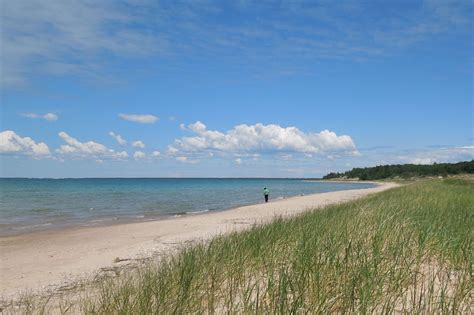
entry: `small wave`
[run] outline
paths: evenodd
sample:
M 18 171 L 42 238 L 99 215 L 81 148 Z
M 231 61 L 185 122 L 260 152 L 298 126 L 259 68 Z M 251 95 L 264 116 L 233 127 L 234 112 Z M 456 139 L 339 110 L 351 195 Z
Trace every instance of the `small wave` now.
M 31 229 L 43 227 L 52 225 L 52 223 L 50 222 L 46 222 L 48 223 L 39 224 L 24 226 L 17 227 L 13 227 L 13 229 L 20 230 Z
M 282 200 L 285 198 L 281 196 L 276 198 L 274 199 L 276 200 Z
M 186 211 L 188 212 L 182 211 L 173 213 L 171 214 L 175 217 L 179 217 L 187 215 L 196 215 L 208 212 L 211 211 L 208 209 L 203 209 L 205 210 L 190 211 Z
M 96 219 L 88 222 L 92 224 L 99 223 L 107 221 L 114 221 L 120 219 L 117 217 L 113 217 L 111 218 Z
M 179 216 L 177 217 L 184 215 L 188 214 L 186 213 L 188 212 L 176 212 L 171 214 L 174 215 L 175 217 Z
M 208 210 L 210 209 L 204 209 L 206 210 L 202 210 L 194 211 L 186 212 L 186 214 L 192 215 L 205 213 L 210 211 Z

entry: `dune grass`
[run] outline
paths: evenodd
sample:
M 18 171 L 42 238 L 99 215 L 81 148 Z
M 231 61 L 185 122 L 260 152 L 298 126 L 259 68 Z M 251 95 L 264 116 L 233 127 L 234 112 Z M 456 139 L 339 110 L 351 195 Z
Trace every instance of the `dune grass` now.
M 136 272 L 100 282 L 94 293 L 84 296 L 71 310 L 92 314 L 112 314 L 256 313 L 260 314 L 331 313 L 387 313 L 398 312 L 421 313 L 466 313 L 471 311 L 473 286 L 472 279 L 473 253 L 472 243 L 474 220 L 474 181 L 446 179 L 418 182 L 377 194 L 352 202 L 327 207 L 291 218 L 279 218 L 270 224 L 254 227 L 246 231 L 217 237 L 208 242 L 190 246 L 156 264 L 151 263 Z

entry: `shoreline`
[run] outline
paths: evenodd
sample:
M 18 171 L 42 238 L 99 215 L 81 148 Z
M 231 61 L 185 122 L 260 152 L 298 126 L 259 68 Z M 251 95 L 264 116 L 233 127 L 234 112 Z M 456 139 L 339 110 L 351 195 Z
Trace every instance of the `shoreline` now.
M 254 225 L 268 222 L 276 216 L 291 216 L 311 209 L 352 200 L 374 193 L 399 186 L 397 183 L 378 183 L 372 188 L 347 190 L 298 196 L 230 209 L 156 220 L 123 223 L 100 226 L 75 227 L 62 230 L 48 230 L 0 238 L 0 250 L 2 254 L 0 270 L 1 277 L 0 286 L 0 295 L 5 299 L 13 299 L 26 290 L 36 292 L 52 291 L 81 279 L 89 279 L 95 273 L 104 268 L 111 268 L 135 261 L 166 254 L 192 242 L 207 240 L 214 236 L 233 231 L 239 231 Z
M 225 206 L 217 208 L 198 210 L 181 211 L 173 213 L 154 214 L 149 216 L 132 214 L 127 216 L 114 215 L 111 217 L 98 218 L 91 220 L 74 223 L 68 222 L 64 222 L 59 224 L 50 222 L 44 223 L 38 223 L 33 225 L 27 226 L 9 227 L 11 226 L 0 227 L 0 239 L 10 237 L 25 235 L 29 234 L 46 233 L 50 231 L 64 231 L 76 229 L 81 229 L 93 227 L 99 227 L 137 223 L 175 219 L 179 217 L 192 216 L 231 210 L 239 207 L 259 205 L 265 202 L 243 202 L 239 205 Z M 350 182 L 338 181 L 315 180 L 311 179 L 295 179 L 305 182 L 321 182 L 349 184 L 368 184 L 376 186 L 379 183 L 371 181 L 359 182 L 354 181 Z M 270 200 L 270 202 L 278 201 L 295 197 L 303 196 L 306 194 L 296 194 L 298 195 L 282 196 Z M 351 188 L 354 189 L 369 189 L 374 187 L 362 188 Z M 315 192 L 306 195 L 323 193 L 321 192 Z
M 372 184 L 377 185 L 382 183 L 383 182 L 372 180 L 366 180 L 362 181 L 357 179 L 312 179 L 303 180 L 303 181 L 308 182 L 317 182 L 336 183 L 361 183 Z

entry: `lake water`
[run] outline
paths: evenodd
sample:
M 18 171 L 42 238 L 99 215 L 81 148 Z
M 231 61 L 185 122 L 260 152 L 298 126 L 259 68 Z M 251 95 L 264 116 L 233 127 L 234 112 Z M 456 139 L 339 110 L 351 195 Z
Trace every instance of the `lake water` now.
M 0 236 L 11 235 L 34 231 L 73 226 L 90 226 L 135 221 L 151 220 L 182 215 L 194 215 L 210 211 L 216 211 L 263 202 L 263 186 L 270 189 L 270 200 L 285 198 L 298 195 L 374 187 L 369 183 L 352 183 L 314 182 L 297 179 L 180 179 L 163 178 L 155 179 L 130 179 L 0 179 Z

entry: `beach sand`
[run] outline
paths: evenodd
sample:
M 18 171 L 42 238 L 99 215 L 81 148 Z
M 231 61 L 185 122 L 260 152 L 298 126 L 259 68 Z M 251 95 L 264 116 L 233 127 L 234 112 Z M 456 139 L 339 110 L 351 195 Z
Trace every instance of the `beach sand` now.
M 398 186 L 394 183 L 378 183 L 376 187 L 368 189 L 349 190 L 300 196 L 222 211 L 162 220 L 96 227 L 78 228 L 63 230 L 54 230 L 0 238 L 0 298 L 13 299 L 26 290 L 33 292 L 46 292 L 58 289 L 81 279 L 88 279 L 98 271 L 139 259 L 167 254 L 183 245 L 195 241 L 205 240 L 219 234 L 243 229 L 253 225 L 267 222 L 276 216 L 285 216 L 297 214 L 306 210 L 351 200 Z

